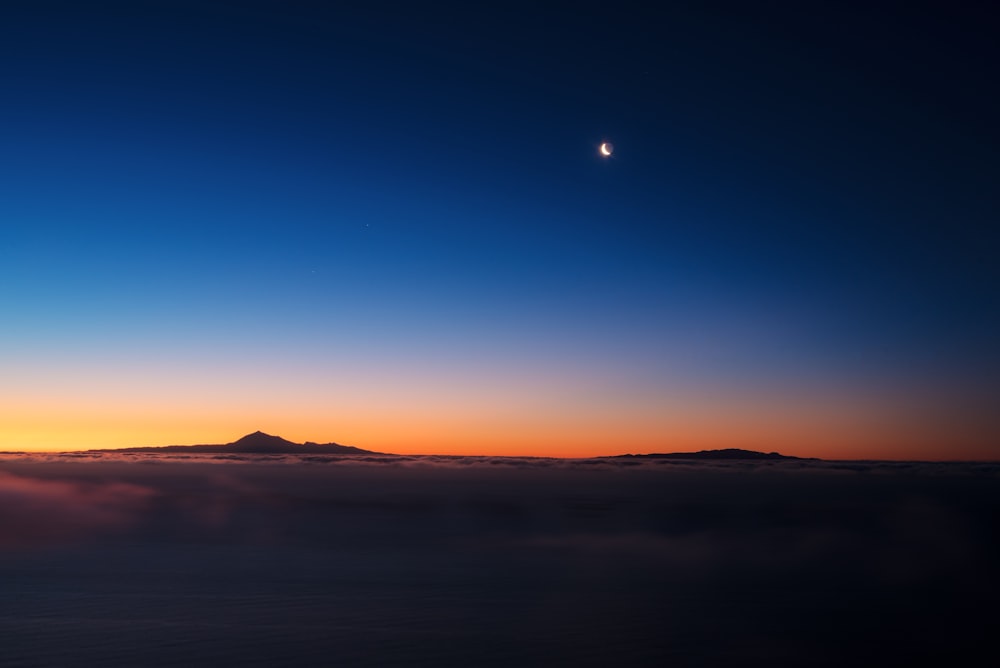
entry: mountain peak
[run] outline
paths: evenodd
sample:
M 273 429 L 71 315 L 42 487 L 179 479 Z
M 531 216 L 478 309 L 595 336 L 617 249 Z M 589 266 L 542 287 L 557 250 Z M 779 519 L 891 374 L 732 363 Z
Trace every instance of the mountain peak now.
M 775 452 L 763 452 L 734 448 L 703 450 L 696 452 L 685 452 L 618 455 L 614 457 L 639 458 L 670 459 L 731 460 L 794 460 L 803 458 L 785 455 Z
M 259 451 L 264 450 L 271 451 L 288 449 L 298 445 L 294 443 L 278 436 L 270 435 L 258 430 L 241 438 L 234 442 L 228 444 L 231 449 L 239 451 Z
M 292 442 L 278 436 L 268 434 L 258 430 L 228 444 L 176 445 L 149 447 L 118 448 L 113 451 L 126 452 L 162 452 L 166 453 L 187 452 L 222 454 L 331 454 L 344 455 L 367 454 L 380 454 L 354 447 L 332 443 L 319 444 L 311 442 L 301 444 Z

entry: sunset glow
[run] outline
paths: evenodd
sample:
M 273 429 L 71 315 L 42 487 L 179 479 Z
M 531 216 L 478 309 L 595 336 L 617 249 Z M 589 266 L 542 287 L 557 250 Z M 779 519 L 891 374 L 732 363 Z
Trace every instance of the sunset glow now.
M 737 446 L 830 458 L 999 458 L 996 283 L 1000 282 L 987 231 L 995 228 L 996 191 L 980 184 L 978 144 L 955 140 L 947 116 L 901 99 L 860 97 L 870 70 L 846 73 L 830 58 L 808 78 L 749 33 L 720 53 L 710 23 L 671 37 L 641 34 L 625 49 L 594 50 L 590 23 L 572 24 L 559 39 L 516 20 L 519 49 L 508 52 L 508 34 L 478 57 L 463 28 L 417 16 L 363 28 L 372 17 L 317 18 L 305 7 L 253 11 L 196 3 L 166 10 L 157 20 L 68 6 L 62 15 L 25 9 L 5 44 L 21 67 L 6 79 L 0 181 L 0 450 L 58 450 L 231 441 L 257 428 L 298 441 L 333 441 L 379 451 L 575 457 Z M 974 89 L 931 74 L 939 99 L 958 103 Z M 508 65 L 494 68 L 494 53 L 508 53 Z M 741 65 L 715 68 L 715 57 Z M 955 112 L 970 133 L 969 114 Z
M 989 3 L 701 2 L 321 2 L 314 0 L 8 0 L 0 8 L 0 303 L 0 668 L 410 666 L 417 668 L 975 666 L 996 652 L 1000 590 L 1000 220 L 997 8 Z

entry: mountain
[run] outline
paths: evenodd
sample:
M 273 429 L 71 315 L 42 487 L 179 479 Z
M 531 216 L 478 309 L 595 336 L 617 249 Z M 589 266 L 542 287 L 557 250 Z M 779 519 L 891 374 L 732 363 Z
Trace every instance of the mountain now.
M 380 454 L 350 446 L 333 443 L 321 444 L 310 442 L 300 444 L 289 441 L 280 437 L 257 431 L 228 444 L 180 445 L 119 448 L 112 451 L 117 452 L 186 452 L 209 453 L 271 454 Z M 100 450 L 106 452 L 112 450 Z
M 180 445 L 136 447 L 96 450 L 91 452 L 139 452 L 166 453 L 185 452 L 189 453 L 234 454 L 384 454 L 335 443 L 318 444 L 313 442 L 295 443 L 280 437 L 256 431 L 228 444 Z M 804 458 L 783 455 L 776 452 L 767 453 L 749 450 L 731 448 L 690 452 L 613 455 L 599 458 L 671 459 L 720 460 L 800 460 Z
M 637 455 L 633 454 L 616 455 L 611 458 L 640 458 L 663 459 L 686 459 L 709 460 L 798 460 L 803 458 L 783 455 L 776 452 L 767 453 L 756 451 L 733 448 L 726 449 L 706 450 L 695 452 L 661 453 L 641 454 Z

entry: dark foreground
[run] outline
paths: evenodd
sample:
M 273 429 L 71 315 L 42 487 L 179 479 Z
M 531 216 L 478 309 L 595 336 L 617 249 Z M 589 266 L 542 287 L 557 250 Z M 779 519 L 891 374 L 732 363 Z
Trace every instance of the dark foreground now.
M 880 665 L 935 661 L 972 666 L 972 656 L 991 650 L 1000 590 L 1000 472 L 996 465 L 634 462 L 467 459 L 313 458 L 184 459 L 137 455 L 129 457 L 7 457 L 0 460 L 0 666 L 615 666 Z

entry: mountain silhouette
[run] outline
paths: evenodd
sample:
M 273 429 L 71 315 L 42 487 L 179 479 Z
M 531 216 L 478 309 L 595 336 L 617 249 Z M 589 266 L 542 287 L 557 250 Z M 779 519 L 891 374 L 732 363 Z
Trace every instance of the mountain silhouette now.
M 226 445 L 228 451 L 243 452 L 283 452 L 292 450 L 298 447 L 304 447 L 305 444 L 300 445 L 287 440 L 281 437 L 272 435 L 260 431 L 256 431 Z
M 628 454 L 612 456 L 614 458 L 640 458 L 663 459 L 687 459 L 710 460 L 796 460 L 804 458 L 784 455 L 776 452 L 763 452 L 734 448 L 727 449 L 705 450 L 694 452 L 661 453 L 641 454 Z
M 255 431 L 233 442 L 225 444 L 175 445 L 119 448 L 112 451 L 117 452 L 187 452 L 210 453 L 269 454 L 380 454 L 354 447 L 333 443 L 320 444 L 315 442 L 295 443 L 282 438 L 259 431 Z M 100 450 L 105 452 L 113 450 Z
M 280 437 L 259 431 L 255 431 L 227 444 L 178 445 L 133 447 L 96 450 L 91 452 L 136 452 L 169 453 L 179 452 L 221 454 L 385 454 L 331 442 L 323 444 L 312 442 L 296 443 Z M 598 457 L 598 459 L 626 458 L 643 459 L 743 460 L 789 460 L 816 459 L 788 456 L 775 452 L 768 453 L 742 449 L 730 448 L 692 452 L 659 453 L 641 454 L 627 454 Z

